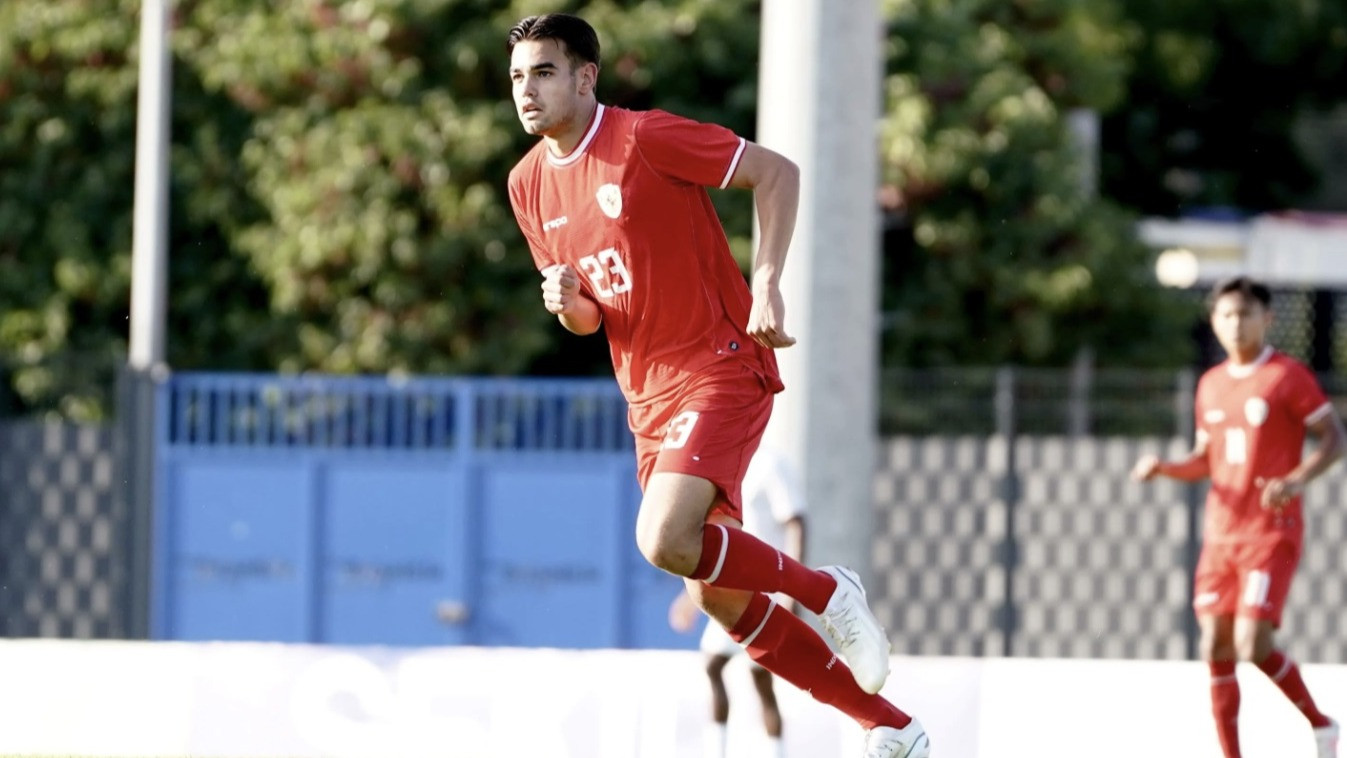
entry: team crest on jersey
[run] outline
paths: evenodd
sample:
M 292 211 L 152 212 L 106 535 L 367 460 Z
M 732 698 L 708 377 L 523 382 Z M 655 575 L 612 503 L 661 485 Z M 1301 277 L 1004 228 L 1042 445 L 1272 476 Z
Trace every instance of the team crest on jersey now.
M 1247 400 L 1244 406 L 1245 417 L 1249 424 L 1255 427 L 1261 426 L 1267 419 L 1269 411 L 1269 407 L 1266 401 L 1260 397 L 1254 397 Z
M 605 215 L 615 220 L 620 216 L 622 209 L 622 198 L 619 186 L 615 184 L 609 183 L 601 186 L 596 193 L 596 198 L 600 208 Z

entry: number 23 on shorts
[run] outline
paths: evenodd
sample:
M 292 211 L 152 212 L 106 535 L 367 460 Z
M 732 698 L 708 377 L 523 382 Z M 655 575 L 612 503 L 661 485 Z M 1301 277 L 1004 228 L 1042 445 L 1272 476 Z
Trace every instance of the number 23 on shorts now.
M 669 424 L 662 447 L 666 449 L 680 449 L 686 445 L 700 414 L 696 411 L 684 411 L 675 417 Z

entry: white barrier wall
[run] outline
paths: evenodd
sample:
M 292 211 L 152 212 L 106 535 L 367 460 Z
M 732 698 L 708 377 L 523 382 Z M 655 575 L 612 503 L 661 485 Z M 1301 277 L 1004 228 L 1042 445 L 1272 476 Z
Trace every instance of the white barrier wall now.
M 691 652 L 361 648 L 241 643 L 164 643 L 1 640 L 0 755 L 187 756 L 197 758 L 418 756 L 456 758 L 698 758 L 708 699 L 698 654 Z M 1220 758 L 1208 717 L 1206 666 L 1192 662 L 938 658 L 896 658 L 886 695 L 919 715 L 930 731 L 936 758 Z M 1314 755 L 1311 732 L 1303 720 L 1254 667 L 1240 668 L 1246 756 L 1271 758 Z M 789 758 L 847 758 L 861 755 L 859 729 L 788 685 L 780 685 Z M 727 671 L 732 697 L 730 748 L 736 758 L 756 758 L 758 708 L 743 662 L 735 661 Z M 1347 716 L 1347 666 L 1306 665 L 1305 676 L 1326 712 Z

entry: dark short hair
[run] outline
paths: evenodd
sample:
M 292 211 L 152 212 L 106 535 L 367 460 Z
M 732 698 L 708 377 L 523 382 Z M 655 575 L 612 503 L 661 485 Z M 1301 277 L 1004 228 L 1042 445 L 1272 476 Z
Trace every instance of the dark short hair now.
M 586 63 L 600 64 L 600 47 L 596 31 L 589 23 L 577 16 L 561 13 L 552 13 L 526 17 L 517 23 L 508 33 L 506 46 L 507 52 L 512 54 L 514 48 L 519 41 L 552 39 L 559 42 L 574 68 Z
M 1232 293 L 1239 293 L 1246 298 L 1255 299 L 1265 308 L 1270 306 L 1272 298 L 1270 289 L 1262 283 L 1246 276 L 1241 275 L 1224 279 L 1216 283 L 1209 294 L 1207 300 L 1208 312 L 1213 311 L 1217 302 L 1222 296 Z

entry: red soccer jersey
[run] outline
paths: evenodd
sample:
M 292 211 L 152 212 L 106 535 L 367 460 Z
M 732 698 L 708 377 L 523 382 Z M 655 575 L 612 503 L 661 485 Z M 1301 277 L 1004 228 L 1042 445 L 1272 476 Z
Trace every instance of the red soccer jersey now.
M 1268 536 L 1292 536 L 1299 539 L 1303 531 L 1301 498 L 1295 498 L 1279 509 L 1264 509 L 1260 503 L 1262 484 L 1269 478 L 1285 476 L 1301 463 L 1306 427 L 1331 412 L 1331 407 L 1311 372 L 1299 362 L 1268 347 L 1251 366 L 1236 366 L 1227 361 L 1207 371 L 1198 384 L 1195 407 L 1198 433 L 1206 436 L 1211 485 L 1205 509 L 1204 539 L 1209 542 L 1249 542 Z
M 725 187 L 732 178 L 746 142 L 724 127 L 687 120 L 661 111 L 631 111 L 599 104 L 582 141 L 568 156 L 556 157 L 541 140 L 511 171 L 508 190 L 516 218 L 540 270 L 555 264 L 569 264 L 578 274 L 584 292 L 599 305 L 617 379 L 631 405 L 642 405 L 665 398 L 692 375 L 722 360 L 746 361 L 776 392 L 782 388 L 773 352 L 746 337 L 751 297 L 705 187 Z

